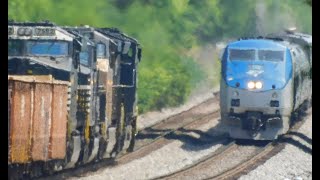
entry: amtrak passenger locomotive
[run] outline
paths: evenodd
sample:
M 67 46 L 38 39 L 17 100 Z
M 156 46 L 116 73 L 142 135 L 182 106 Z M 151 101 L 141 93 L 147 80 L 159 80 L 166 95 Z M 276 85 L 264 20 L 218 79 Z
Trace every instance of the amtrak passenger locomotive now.
M 311 102 L 312 94 L 312 78 L 311 74 L 312 66 L 312 36 L 299 33 L 294 33 L 292 30 L 276 36 L 241 39 L 227 45 L 222 56 L 221 71 L 220 96 L 221 118 L 222 123 L 226 128 L 231 138 L 240 139 L 269 140 L 276 139 L 279 135 L 284 134 L 288 131 L 292 119 L 300 110 L 305 108 Z

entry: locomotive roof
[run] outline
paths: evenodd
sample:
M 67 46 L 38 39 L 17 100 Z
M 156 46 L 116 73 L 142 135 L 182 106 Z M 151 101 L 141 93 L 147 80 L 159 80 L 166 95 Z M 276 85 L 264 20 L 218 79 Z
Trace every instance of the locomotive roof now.
M 300 44 L 305 44 L 309 46 L 312 46 L 312 36 L 307 34 L 299 33 L 295 33 L 293 34 L 287 34 L 287 37 L 293 41 Z
M 98 29 L 93 27 L 87 26 L 78 26 L 74 27 L 68 26 L 64 26 L 63 28 L 69 31 L 71 31 L 78 34 L 82 34 L 79 32 L 90 32 L 100 34 L 101 36 L 105 36 L 106 37 L 112 41 L 110 37 L 105 35 L 106 34 L 102 34 L 102 33 L 96 30 Z
M 243 40 L 240 40 L 229 44 L 228 47 L 229 48 L 247 49 L 282 49 L 282 50 L 286 48 L 285 46 L 280 43 L 277 42 L 273 40 L 267 39 L 247 39 Z
M 302 45 L 312 46 L 312 35 L 300 33 L 286 32 L 288 33 L 285 33 L 271 34 L 265 37 L 249 38 L 241 38 L 237 41 L 232 43 L 230 43 L 228 47 L 235 48 L 284 48 L 290 44 L 291 43 Z
M 81 27 L 63 27 L 61 28 L 55 24 L 49 21 L 31 22 L 16 22 L 12 20 L 8 20 L 8 26 L 39 26 L 50 27 L 54 27 L 58 29 L 67 29 L 64 31 L 68 31 L 70 34 L 78 36 L 79 34 L 75 32 L 73 32 L 69 29 L 74 29 L 85 30 L 87 29 L 94 30 L 113 39 L 115 39 L 123 41 L 128 41 L 135 44 L 140 45 L 137 40 L 121 32 L 119 29 L 115 28 L 96 28 L 87 26 Z
M 121 32 L 119 29 L 115 28 L 94 28 L 99 32 L 115 39 L 116 39 L 124 41 L 130 41 L 132 43 L 139 45 L 138 41 L 135 39 Z
M 12 20 L 8 20 L 8 25 L 17 26 L 42 26 L 53 27 L 57 26 L 55 24 L 49 21 L 45 20 L 46 21 L 34 22 L 17 22 Z
M 19 26 L 16 28 L 25 27 L 34 27 L 47 28 L 51 28 L 56 30 L 56 32 L 59 32 L 59 36 L 57 33 L 56 37 L 65 38 L 69 39 L 70 41 L 70 38 L 76 38 L 76 35 L 73 33 L 71 33 L 57 25 L 49 21 L 31 22 L 17 22 L 12 20 L 8 20 L 8 26 Z M 31 35 L 31 38 L 28 36 L 16 36 L 16 38 L 27 39 L 32 39 L 33 38 Z M 46 36 L 42 36 L 44 37 L 35 37 L 38 39 L 44 39 L 49 38 Z M 11 35 L 7 35 L 11 37 L 12 37 L 12 33 Z M 49 39 L 52 39 L 51 35 Z
M 72 30 L 67 30 L 69 33 L 75 35 L 78 39 L 78 40 L 82 40 L 80 39 L 84 38 L 84 36 L 77 32 Z M 95 44 L 92 40 L 88 39 L 86 40 L 88 44 L 87 45 L 95 46 Z M 79 45 L 80 43 L 81 45 L 83 44 L 79 41 Z

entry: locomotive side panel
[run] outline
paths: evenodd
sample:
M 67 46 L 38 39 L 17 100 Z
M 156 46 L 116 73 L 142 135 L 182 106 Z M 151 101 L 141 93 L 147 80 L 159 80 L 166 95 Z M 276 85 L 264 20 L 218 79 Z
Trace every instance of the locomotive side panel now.
M 312 85 L 312 80 L 310 75 L 311 67 L 311 60 L 307 53 L 301 46 L 297 45 L 291 47 L 291 55 L 293 58 L 294 77 L 293 75 L 294 82 L 294 88 L 293 93 L 294 99 L 293 104 L 294 102 L 294 110 L 296 110 L 303 104 L 305 100 L 310 100 L 312 93 L 312 88 L 308 88 L 313 86 Z

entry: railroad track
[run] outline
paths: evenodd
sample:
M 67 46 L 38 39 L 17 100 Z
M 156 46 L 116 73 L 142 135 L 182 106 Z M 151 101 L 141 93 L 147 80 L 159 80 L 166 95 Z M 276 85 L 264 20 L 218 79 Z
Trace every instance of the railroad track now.
M 213 176 L 213 178 L 221 173 L 225 170 L 236 168 L 240 164 L 245 161 L 250 159 L 258 152 L 262 151 L 264 149 L 265 143 L 255 146 L 252 141 L 246 144 L 240 143 L 239 144 L 235 141 L 230 139 L 223 139 L 225 140 L 221 143 L 224 144 L 215 151 L 208 155 L 202 158 L 193 164 L 179 171 L 169 174 L 155 178 L 153 179 L 192 179 L 207 179 Z M 225 163 L 229 161 L 229 164 Z
M 223 180 L 232 179 L 236 179 L 245 174 L 249 172 L 265 162 L 285 148 L 286 143 L 283 142 L 283 139 L 287 138 L 291 138 L 294 136 L 289 132 L 293 132 L 298 130 L 304 123 L 306 119 L 305 118 L 300 121 L 296 122 L 287 134 L 275 141 L 270 143 L 264 148 L 259 151 L 261 152 L 256 153 L 252 158 L 240 163 L 239 166 L 236 167 L 232 169 L 226 171 L 216 176 L 211 177 L 206 179 L 225 179 Z
M 293 137 L 290 133 L 299 129 L 305 121 L 305 118 L 303 120 L 296 122 L 287 134 L 275 141 L 271 142 L 265 141 L 266 142 L 244 141 L 236 142 L 232 140 L 227 140 L 225 145 L 224 145 L 214 152 L 205 157 L 201 159 L 195 163 L 179 171 L 155 178 L 153 179 L 236 179 L 254 169 L 281 151 L 286 145 L 283 139 Z
M 78 177 L 91 172 L 95 172 L 104 167 L 113 167 L 117 165 L 122 165 L 130 162 L 135 159 L 143 157 L 155 150 L 166 145 L 174 140 L 172 137 L 176 134 L 186 130 L 195 128 L 210 122 L 215 119 L 217 120 L 220 116 L 219 108 L 215 109 L 208 113 L 202 113 L 201 109 L 215 103 L 219 103 L 219 94 L 216 92 L 214 98 L 211 98 L 185 111 L 172 116 L 150 127 L 140 130 L 136 138 L 136 144 L 133 152 L 129 153 L 120 153 L 116 159 L 109 159 L 103 160 L 99 162 L 90 163 L 79 167 L 65 170 L 61 171 L 49 176 L 41 177 L 37 179 L 65 179 L 69 177 Z M 208 137 L 205 139 L 214 139 L 214 141 L 219 141 L 224 139 L 226 135 L 223 134 L 215 136 L 205 135 Z
M 198 110 L 212 103 L 216 103 L 217 99 L 216 98 L 212 98 L 191 109 L 168 118 L 167 119 L 156 124 L 149 128 L 144 129 L 140 131 L 137 137 L 137 144 L 133 152 L 125 154 L 120 154 L 118 158 L 114 161 L 110 160 L 105 160 L 97 163 L 93 163 L 87 167 L 82 167 L 75 169 L 71 169 L 69 172 L 61 173 L 55 176 L 45 177 L 45 179 L 64 179 L 70 177 L 80 177 L 92 174 L 98 173 L 104 169 L 110 169 L 118 165 L 122 165 L 143 157 L 160 148 L 174 141 L 173 137 L 181 132 L 185 132 L 186 129 L 195 129 L 200 126 L 205 125 L 219 118 L 219 108 L 209 113 L 198 113 L 197 115 Z M 198 178 L 199 179 L 234 179 L 252 170 L 282 150 L 286 145 L 280 141 L 259 145 L 253 144 L 246 145 L 237 143 L 227 138 L 223 135 L 217 136 L 212 136 L 208 134 L 206 139 L 214 140 L 217 143 L 223 144 L 222 146 L 212 153 L 201 159 L 197 162 L 179 171 L 163 176 L 154 179 L 185 179 L 197 177 L 196 174 L 204 170 L 214 164 L 220 165 L 234 157 L 241 156 L 242 158 L 235 162 L 230 166 L 223 169 L 218 172 L 212 173 Z M 300 128 L 304 121 L 300 121 L 294 125 L 291 131 Z M 286 135 L 287 137 L 291 135 Z

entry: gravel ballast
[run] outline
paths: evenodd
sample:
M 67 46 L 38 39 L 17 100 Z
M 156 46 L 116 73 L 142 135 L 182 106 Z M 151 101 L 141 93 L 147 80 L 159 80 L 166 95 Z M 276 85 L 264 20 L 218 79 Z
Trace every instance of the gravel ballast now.
M 126 164 L 111 167 L 107 167 L 94 172 L 83 175 L 83 177 L 69 178 L 72 179 L 140 179 L 151 179 L 178 171 L 194 163 L 212 153 L 223 145 L 219 143 L 200 144 L 187 142 L 180 139 L 177 139 L 170 143 L 139 159 L 136 159 Z M 306 116 L 307 120 L 295 134 L 291 141 L 289 139 L 286 146 L 283 150 L 249 173 L 240 177 L 241 180 L 252 179 L 288 179 L 292 180 L 297 179 L 312 179 L 312 114 L 311 116 L 312 108 L 308 111 L 310 115 Z M 210 131 L 214 127 L 220 122 L 216 120 L 212 120 L 210 124 L 206 124 L 195 129 L 211 134 L 215 133 Z M 163 118 L 158 119 L 144 124 L 146 127 L 159 121 Z M 196 133 L 187 133 L 191 136 L 198 137 Z M 187 179 L 194 179 L 191 177 L 187 177 Z M 202 110 L 206 111 L 207 107 Z M 218 106 L 216 103 L 214 106 Z M 213 107 L 207 108 L 212 109 Z
M 283 150 L 268 160 L 262 165 L 258 167 L 246 175 L 240 177 L 239 180 L 254 180 L 258 179 L 263 180 L 263 179 L 286 180 L 302 180 L 312 179 L 312 116 L 311 114 L 312 110 L 309 111 L 310 115 L 306 117 L 307 119 L 305 123 L 301 127 L 294 136 L 292 140 L 288 140 L 288 142 Z
M 158 123 L 163 120 L 179 113 L 186 111 L 195 106 L 213 97 L 214 97 L 213 92 L 218 92 L 220 88 L 215 88 L 213 89 L 212 89 L 208 92 L 202 93 L 201 96 L 197 95 L 198 96 L 191 96 L 187 102 L 183 105 L 179 106 L 180 107 L 162 109 L 161 111 L 156 111 L 148 112 L 139 116 L 138 117 L 137 125 L 139 130 L 146 128 Z
M 149 179 L 154 178 L 175 172 L 188 166 L 189 165 L 193 164 L 200 159 L 216 151 L 222 144 L 212 141 L 208 143 L 203 144 L 194 142 L 185 141 L 182 139 L 178 140 L 175 140 L 171 143 L 139 159 L 134 160 L 126 164 L 117 166 L 110 168 L 101 169 L 96 172 L 89 173 L 85 175 L 81 179 L 145 179 Z M 204 131 L 208 130 L 208 126 L 214 127 L 220 122 L 216 120 L 212 120 L 210 124 L 205 124 L 195 129 L 199 130 Z M 187 133 L 183 135 L 194 136 L 192 137 L 197 138 L 197 134 Z M 209 134 L 215 135 L 218 132 L 215 130 L 213 131 L 209 131 Z M 79 179 L 78 177 L 76 178 L 70 178 L 73 179 Z

